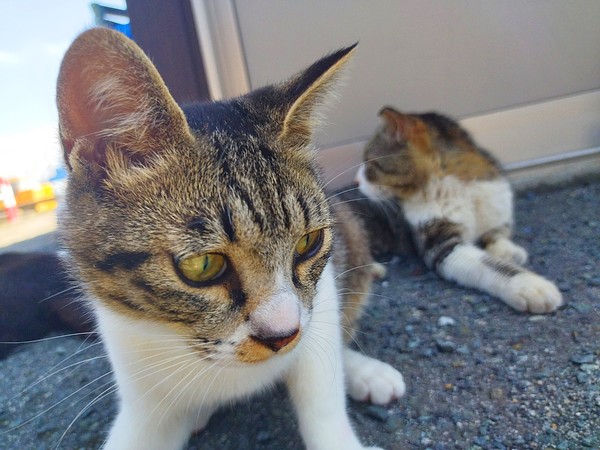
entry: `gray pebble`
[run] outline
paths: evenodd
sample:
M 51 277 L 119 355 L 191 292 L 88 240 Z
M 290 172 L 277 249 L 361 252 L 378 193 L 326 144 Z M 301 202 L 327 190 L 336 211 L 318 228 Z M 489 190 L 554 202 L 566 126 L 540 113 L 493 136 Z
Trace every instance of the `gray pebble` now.
M 587 354 L 581 354 L 572 356 L 570 360 L 572 362 L 579 365 L 584 364 L 590 364 L 594 362 L 595 358 L 593 354 L 589 353 Z
M 587 314 L 591 312 L 592 310 L 592 306 L 588 304 L 584 304 L 580 303 L 579 304 L 575 304 L 571 305 L 574 309 L 580 313 L 585 314 Z
M 440 316 L 437 323 L 439 327 L 451 326 L 455 326 L 456 325 L 456 321 L 451 317 L 447 316 Z
M 562 281 L 557 284 L 557 286 L 561 292 L 567 292 L 571 290 L 572 286 L 570 282 L 566 281 Z
M 377 405 L 371 405 L 366 408 L 366 414 L 370 417 L 378 421 L 383 422 L 387 421 L 390 416 L 389 411 L 385 408 L 381 406 Z
M 581 384 L 584 384 L 588 382 L 590 378 L 589 374 L 585 372 L 578 372 L 576 377 L 578 382 Z
M 261 443 L 265 443 L 271 440 L 271 436 L 269 432 L 264 430 L 258 432 L 256 437 L 257 441 Z
M 435 341 L 437 347 L 441 352 L 446 353 L 451 353 L 455 351 L 456 349 L 456 345 L 455 343 L 451 341 L 446 339 L 436 338 Z
M 505 396 L 505 394 L 502 388 L 492 388 L 490 391 L 489 395 L 491 399 L 495 400 L 499 400 L 504 398 Z

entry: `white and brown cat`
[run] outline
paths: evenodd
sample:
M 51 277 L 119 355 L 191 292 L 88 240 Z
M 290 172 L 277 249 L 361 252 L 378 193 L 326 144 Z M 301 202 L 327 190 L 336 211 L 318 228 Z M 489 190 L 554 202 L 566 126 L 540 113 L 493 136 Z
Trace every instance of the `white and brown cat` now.
M 373 277 L 372 261 L 362 228 L 342 204 L 332 210 L 322 188 L 311 142 L 316 108 L 324 101 L 353 51 L 353 46 L 326 56 L 284 83 L 268 86 L 234 99 L 179 108 L 150 61 L 130 39 L 108 29 L 92 29 L 79 36 L 67 51 L 60 70 L 57 95 L 61 140 L 69 173 L 66 210 L 59 221 L 72 273 L 80 282 L 95 313 L 118 385 L 120 408 L 104 447 L 111 450 L 166 450 L 183 448 L 192 432 L 203 428 L 219 406 L 268 388 L 281 379 L 287 384 L 306 448 L 318 450 L 362 449 L 347 416 L 344 379 L 353 398 L 385 404 L 404 394 L 404 382 L 398 370 L 343 346 L 342 314 L 353 328 Z
M 528 253 L 511 240 L 513 221 L 513 195 L 511 187 L 494 158 L 476 144 L 472 138 L 459 124 L 445 116 L 437 113 L 407 114 L 387 106 L 379 112 L 384 123 L 366 145 L 363 164 L 357 176 L 360 190 L 368 197 L 375 200 L 397 200 L 410 227 L 417 250 L 427 266 L 442 278 L 486 292 L 501 299 L 514 309 L 539 314 L 555 311 L 563 302 L 561 294 L 552 282 L 524 268 Z

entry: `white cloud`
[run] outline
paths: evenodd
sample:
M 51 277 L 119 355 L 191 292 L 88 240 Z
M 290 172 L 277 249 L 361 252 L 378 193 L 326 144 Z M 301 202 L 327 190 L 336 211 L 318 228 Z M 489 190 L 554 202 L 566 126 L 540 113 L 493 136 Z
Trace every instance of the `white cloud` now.
M 15 65 L 19 64 L 22 60 L 17 54 L 0 50 L 0 64 Z

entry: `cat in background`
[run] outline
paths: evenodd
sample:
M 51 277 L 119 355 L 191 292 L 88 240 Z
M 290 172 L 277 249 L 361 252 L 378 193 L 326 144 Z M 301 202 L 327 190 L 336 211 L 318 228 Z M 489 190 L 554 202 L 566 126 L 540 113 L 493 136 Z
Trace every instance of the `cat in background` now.
M 66 210 L 59 221 L 70 267 L 92 307 L 115 374 L 121 406 L 104 447 L 110 450 L 165 450 L 182 448 L 192 432 L 203 429 L 216 408 L 285 380 L 296 411 L 303 440 L 308 449 L 363 449 L 347 416 L 344 381 L 352 398 L 385 405 L 404 393 L 403 377 L 393 367 L 343 346 L 341 314 L 354 328 L 376 269 L 362 227 L 342 203 L 330 208 L 313 155 L 312 135 L 316 120 L 315 109 L 325 102 L 354 47 L 345 48 L 322 59 L 284 83 L 268 86 L 232 100 L 178 107 L 151 62 L 133 42 L 115 31 L 98 28 L 80 34 L 68 50 L 61 65 L 57 89 L 61 141 L 69 173 Z
M 472 138 L 458 123 L 443 115 L 435 113 L 407 114 L 386 106 L 378 113 L 384 122 L 366 145 L 363 164 L 360 168 L 357 177 L 360 191 L 373 200 L 393 200 L 399 202 L 404 217 L 410 228 L 417 251 L 427 266 L 442 278 L 469 287 L 478 289 L 499 298 L 514 309 L 539 314 L 552 312 L 563 304 L 562 296 L 554 283 L 524 268 L 528 255 L 526 251 L 511 240 L 513 221 L 513 192 L 498 163 L 489 153 L 479 147 Z

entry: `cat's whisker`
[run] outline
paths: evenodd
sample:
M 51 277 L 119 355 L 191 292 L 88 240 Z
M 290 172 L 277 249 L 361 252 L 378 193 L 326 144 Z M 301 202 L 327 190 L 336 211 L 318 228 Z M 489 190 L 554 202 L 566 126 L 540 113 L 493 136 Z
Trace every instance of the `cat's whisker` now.
M 186 392 L 190 385 L 202 377 L 208 372 L 214 368 L 219 363 L 215 362 L 214 363 L 198 372 L 191 370 L 182 378 L 173 387 L 160 401 L 156 406 L 154 410 L 158 409 L 159 406 L 178 388 L 181 383 L 185 381 L 187 377 L 192 376 L 190 380 L 177 392 L 175 396 L 171 401 L 169 405 L 163 411 L 161 418 L 158 423 L 160 425 L 164 419 L 166 411 L 170 410 L 173 405 L 182 394 Z M 220 372 L 220 369 L 215 375 L 208 389 L 209 390 L 214 380 Z M 194 361 L 187 366 L 188 367 L 194 365 Z
M 322 359 L 321 355 L 326 355 L 328 364 L 334 374 L 334 379 L 338 372 L 339 374 L 339 369 L 337 366 L 338 359 L 331 356 L 336 354 L 336 349 L 330 340 L 330 336 L 326 332 L 319 330 L 313 328 L 312 336 L 308 337 L 312 339 L 313 344 L 318 346 L 321 350 L 321 352 L 317 351 L 316 353 L 321 361 L 321 364 L 325 367 L 324 361 Z M 324 346 L 327 345 L 329 350 Z
M 354 306 L 351 304 L 347 306 L 345 306 L 341 309 L 351 310 L 354 310 L 361 314 L 361 315 L 374 319 L 374 316 L 370 313 L 369 312 L 364 310 L 361 306 Z M 324 310 L 318 312 L 320 313 L 326 313 L 335 312 L 339 310 L 337 307 L 336 308 L 332 308 L 328 310 Z M 313 321 L 317 318 L 316 314 L 313 319 Z
M 206 390 L 205 388 L 205 392 L 203 397 L 199 404 L 198 409 L 198 418 L 202 408 L 204 407 L 208 393 L 212 387 L 215 381 L 220 375 L 221 373 L 229 367 L 230 363 L 227 363 L 219 369 L 215 374 L 210 384 Z M 215 365 L 218 363 L 215 363 L 206 370 L 212 369 L 217 366 Z M 196 389 L 200 388 L 199 384 Z
M 162 359 L 151 365 L 146 365 L 141 369 L 131 374 L 131 381 L 136 382 L 154 375 L 157 373 L 185 364 L 195 364 L 210 359 L 211 355 L 198 359 L 194 359 L 190 361 L 185 361 L 174 362 L 183 358 L 190 358 L 189 354 L 184 353 L 166 359 Z M 152 389 L 148 390 L 141 398 L 143 398 L 157 386 L 155 385 Z M 160 368 L 156 372 L 156 368 L 166 365 L 168 366 Z M 161 353 L 154 356 L 160 356 L 164 353 Z M 164 352 L 165 355 L 171 352 Z
M 182 358 L 189 358 L 189 355 L 185 354 L 181 354 L 168 358 L 160 360 L 152 364 L 146 364 L 140 369 L 131 373 L 129 378 L 133 383 L 153 376 L 158 373 L 172 369 L 174 367 L 178 367 L 184 364 L 190 364 L 190 361 L 182 360 Z M 147 390 L 141 398 L 143 398 L 151 392 L 156 386 L 151 389 Z M 136 362 L 132 362 L 128 366 L 137 365 Z M 167 354 L 170 352 L 166 352 L 163 354 Z M 162 354 L 156 355 L 161 356 Z
M 28 386 L 20 392 L 14 396 L 9 399 L 9 401 L 17 398 L 21 396 L 42 382 L 61 373 L 61 372 L 76 368 L 80 368 L 82 365 L 102 359 L 109 358 L 106 354 L 97 356 L 73 363 L 45 375 L 41 377 L 33 383 Z
M 355 170 L 365 163 L 371 162 L 372 161 L 379 160 L 387 158 L 392 158 L 396 156 L 392 154 L 388 155 L 384 155 L 377 157 L 370 158 L 354 165 L 336 175 L 327 182 L 324 186 L 325 188 L 331 184 L 334 181 L 341 176 L 342 176 L 353 170 Z
M 162 395 L 160 400 L 148 414 L 152 417 L 155 413 L 172 393 L 177 391 L 180 385 L 190 376 L 192 380 L 195 378 L 193 370 L 188 370 L 186 374 L 177 381 L 166 394 Z M 147 391 L 143 397 L 150 392 L 154 390 L 162 383 L 168 381 L 172 377 L 177 375 L 181 372 L 193 366 L 193 362 L 188 361 L 184 361 L 182 365 L 173 370 L 168 376 L 156 383 L 150 391 Z M 167 407 L 163 409 L 163 413 L 156 426 L 160 427 L 167 411 L 169 411 L 173 403 L 171 402 Z M 182 393 L 182 390 L 178 391 Z
M 9 400 L 13 400 L 17 398 L 30 390 L 40 383 L 52 377 L 69 368 L 74 368 L 96 359 L 107 358 L 105 354 L 74 363 L 66 367 L 58 369 L 59 367 L 72 358 L 96 345 L 101 344 L 101 340 L 96 342 L 82 349 L 79 349 L 56 364 L 48 369 L 42 376 L 9 399 Z
M 19 341 L 0 341 L 0 344 L 9 345 L 13 345 L 30 344 L 49 341 L 54 340 L 71 337 L 75 337 L 86 336 L 97 334 L 97 333 L 93 331 L 91 332 L 82 332 L 66 334 L 65 335 L 53 336 L 38 339 Z
M 354 198 L 352 199 L 347 199 L 342 201 L 338 201 L 334 204 L 338 205 L 349 204 L 363 201 L 365 200 L 362 198 Z M 356 214 L 354 211 L 353 214 Z M 364 215 L 367 217 L 370 217 L 368 216 Z
M 330 201 L 334 198 L 341 195 L 354 191 L 356 191 L 359 189 L 358 185 L 355 185 L 351 187 L 342 191 L 338 191 L 331 194 L 327 196 L 326 200 L 329 202 Z
M 379 294 L 374 292 L 370 292 L 356 291 L 352 290 L 352 291 L 343 292 L 342 295 L 348 295 L 352 294 L 367 295 L 374 297 L 382 298 L 387 300 L 394 301 L 396 300 L 395 297 L 387 296 L 389 295 Z
M 329 181 L 324 184 L 324 188 L 326 189 L 330 184 L 340 177 L 344 175 L 353 170 L 355 170 L 363 164 L 363 163 L 375 160 L 391 157 L 395 156 L 393 155 L 385 155 L 378 157 L 368 159 L 370 160 L 365 161 L 361 161 L 361 162 L 354 165 L 339 173 L 330 179 L 329 180 Z
M 371 263 L 365 264 L 352 267 L 340 273 L 336 274 L 335 278 L 336 280 L 340 277 L 352 271 L 367 267 L 375 267 L 379 265 L 383 265 L 388 263 L 371 262 L 373 263 Z
M 82 391 L 94 383 L 108 375 L 112 374 L 112 370 L 97 377 L 76 390 L 72 392 L 62 399 L 58 401 L 51 406 L 45 409 L 27 420 L 4 431 L 0 434 L 5 434 L 11 432 L 24 426 L 32 422 L 55 408 L 70 398 L 75 396 Z
M 77 290 L 79 288 L 76 286 L 72 286 L 68 288 L 50 295 L 38 301 L 41 303 L 49 300 L 53 298 L 62 294 L 64 294 L 71 291 Z
M 204 370 L 194 375 L 194 377 L 186 387 L 186 390 L 192 384 L 216 367 L 218 367 L 218 369 L 215 373 L 210 383 L 207 388 L 204 396 L 203 396 L 199 406 L 198 405 L 199 410 L 203 407 L 206 400 L 206 392 L 210 391 L 215 381 L 225 369 L 229 366 L 229 362 L 226 362 L 224 366 L 219 366 L 219 362 L 215 361 L 212 365 L 208 367 Z M 200 383 L 196 383 L 196 391 L 201 387 Z M 183 390 L 178 394 L 178 398 L 184 390 Z M 190 407 L 190 403 L 188 400 L 188 408 Z M 221 384 L 221 389 L 223 386 Z
M 93 406 L 100 401 L 118 391 L 118 387 L 116 382 L 112 381 L 111 382 L 103 384 L 100 389 L 107 385 L 111 385 L 99 394 L 82 408 L 72 420 L 67 427 L 60 437 L 58 442 L 55 447 L 55 450 L 59 449 L 60 445 L 72 427 L 83 414 Z

